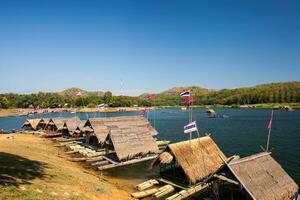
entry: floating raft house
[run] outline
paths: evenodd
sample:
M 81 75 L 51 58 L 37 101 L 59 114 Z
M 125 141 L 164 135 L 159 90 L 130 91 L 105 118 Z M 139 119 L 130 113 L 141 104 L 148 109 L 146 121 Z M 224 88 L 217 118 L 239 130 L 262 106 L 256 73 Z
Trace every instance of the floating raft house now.
M 183 199 L 207 189 L 209 189 L 213 198 L 222 199 L 224 194 L 231 194 L 231 199 L 274 200 L 291 200 L 297 198 L 298 185 L 293 180 L 275 160 L 271 156 L 269 152 L 265 152 L 249 156 L 241 159 L 237 155 L 227 158 L 209 136 L 205 136 L 200 138 L 168 145 L 166 149 L 153 161 L 152 165 L 159 165 L 161 178 L 147 181 L 138 185 L 137 188 L 139 192 L 131 193 L 134 198 L 143 198 L 151 195 L 159 198 L 163 197 L 168 200 L 176 200 Z M 158 184 L 165 186 L 157 188 Z M 168 189 L 164 188 L 168 185 Z
M 84 123 L 77 117 L 74 118 L 53 118 L 49 119 L 48 124 L 47 122 L 46 127 L 45 129 L 49 131 L 61 132 L 65 135 L 71 135 L 75 134 L 76 135 L 81 135 L 80 124 Z
M 297 185 L 294 181 L 276 161 L 271 157 L 270 153 L 265 152 L 245 157 L 235 161 L 231 161 L 228 165 L 229 169 L 236 179 L 240 184 L 246 191 L 250 197 L 254 200 L 285 200 L 296 199 L 296 194 L 299 189 Z
M 140 116 L 128 116 L 124 117 L 96 118 L 88 119 L 83 128 L 82 129 L 86 136 L 86 143 L 78 144 L 79 145 L 94 149 L 102 155 L 87 161 L 94 167 L 96 167 L 100 170 L 104 170 L 121 166 L 152 160 L 158 156 L 160 150 L 159 149 L 166 146 L 169 142 L 167 141 L 157 141 L 154 137 L 158 133 L 145 118 Z M 73 149 L 70 153 L 75 152 Z
M 111 129 L 117 128 L 121 129 L 124 128 L 128 128 L 132 127 L 136 129 L 137 131 L 142 132 L 147 132 L 151 134 L 152 136 L 156 136 L 158 133 L 151 125 L 149 121 L 145 118 L 141 116 L 123 116 L 125 117 L 121 117 L 99 118 L 91 118 L 87 120 L 84 126 L 83 131 L 84 131 L 86 135 L 87 143 L 97 146 L 102 147 Z
M 45 122 L 44 121 L 43 119 L 27 119 L 24 123 L 21 128 L 25 129 L 36 130 L 43 129 L 44 127 Z
M 219 170 L 224 164 L 222 157 L 225 161 L 227 158 L 212 139 L 210 136 L 205 136 L 200 138 L 194 139 L 187 141 L 178 142 L 178 143 L 169 144 L 165 150 L 154 160 L 153 165 L 159 165 L 160 169 L 161 176 L 180 185 L 193 185 Z

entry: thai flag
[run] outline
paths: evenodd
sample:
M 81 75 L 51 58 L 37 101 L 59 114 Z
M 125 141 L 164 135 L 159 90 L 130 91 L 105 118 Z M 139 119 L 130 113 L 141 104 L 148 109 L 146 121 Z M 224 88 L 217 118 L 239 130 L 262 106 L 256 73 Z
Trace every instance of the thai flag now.
M 99 104 L 98 103 L 97 108 L 104 108 L 105 106 L 105 104 Z
M 186 90 L 182 92 L 180 94 L 181 97 L 190 97 L 190 90 Z
M 76 96 L 81 96 L 82 95 L 80 91 L 76 93 Z
M 194 121 L 188 124 L 189 125 L 184 126 L 184 133 L 190 133 L 196 131 L 198 131 L 196 123 L 196 121 Z

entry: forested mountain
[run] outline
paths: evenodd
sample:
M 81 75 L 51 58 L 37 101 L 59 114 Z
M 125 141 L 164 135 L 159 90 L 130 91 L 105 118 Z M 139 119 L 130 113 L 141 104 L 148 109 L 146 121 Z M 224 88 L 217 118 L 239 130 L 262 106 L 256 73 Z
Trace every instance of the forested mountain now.
M 266 103 L 300 103 L 300 82 L 295 81 L 293 82 L 283 82 L 264 84 L 253 87 L 247 87 L 232 89 L 213 90 L 195 86 L 187 87 L 176 87 L 157 94 L 152 100 L 147 99 L 147 94 L 144 94 L 137 97 L 123 96 L 113 96 L 111 92 L 102 92 L 98 91 L 92 92 L 80 89 L 81 88 L 70 88 L 61 92 L 53 93 L 45 93 L 41 92 L 34 94 L 15 94 L 11 93 L 7 94 L 0 94 L 0 108 L 12 108 L 16 107 L 21 108 L 28 108 L 29 106 L 42 108 L 69 107 L 75 107 L 82 106 L 95 107 L 97 104 L 104 103 L 111 107 L 130 106 L 136 105 L 143 106 L 149 106 L 153 105 L 160 106 L 174 106 L 179 105 L 182 101 L 179 95 L 185 88 L 190 90 L 194 101 L 192 105 L 212 105 L 216 104 L 225 105 L 235 105 Z M 75 95 L 79 92 L 82 94 L 80 97 Z

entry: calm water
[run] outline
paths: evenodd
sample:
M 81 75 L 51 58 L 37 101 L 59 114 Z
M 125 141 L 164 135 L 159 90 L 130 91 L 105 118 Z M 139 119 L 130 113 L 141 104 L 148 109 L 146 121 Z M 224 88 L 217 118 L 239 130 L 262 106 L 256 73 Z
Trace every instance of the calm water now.
M 193 110 L 193 116 L 196 120 L 201 134 L 210 133 L 213 138 L 227 156 L 238 154 L 243 157 L 255 153 L 261 152 L 260 144 L 265 148 L 268 130 L 267 126 L 270 116 L 271 111 L 266 109 L 221 109 L 215 109 L 216 113 L 230 116 L 227 118 L 207 118 L 205 109 L 197 109 Z M 274 111 L 274 118 L 273 122 L 271 144 L 273 156 L 294 179 L 300 186 L 300 110 L 296 110 L 292 112 L 279 111 Z M 189 135 L 183 134 L 183 126 L 188 122 L 188 112 L 177 109 L 162 109 L 156 111 L 154 121 L 154 111 L 149 112 L 148 117 L 150 121 L 156 128 L 159 132 L 158 139 L 170 140 L 173 142 L 185 140 L 189 139 Z M 126 178 L 123 182 L 127 181 L 133 184 L 152 174 L 147 165 L 143 164 L 128 167 L 116 170 L 112 170 L 108 173 L 113 174 L 117 183 L 121 178 Z M 2 117 L 0 120 L 0 128 L 10 130 L 14 128 L 18 129 L 27 117 Z M 140 113 L 132 112 L 130 113 L 88 113 L 82 113 L 76 115 L 85 120 L 88 117 L 104 117 L 126 115 L 136 115 Z M 65 113 L 59 114 L 52 114 L 38 115 L 33 117 L 74 117 L 74 114 Z

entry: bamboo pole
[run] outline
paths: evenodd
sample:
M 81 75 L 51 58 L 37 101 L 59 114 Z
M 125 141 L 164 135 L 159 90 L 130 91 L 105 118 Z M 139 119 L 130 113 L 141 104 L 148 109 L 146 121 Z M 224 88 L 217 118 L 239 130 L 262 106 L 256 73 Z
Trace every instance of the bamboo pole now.
M 160 190 L 153 195 L 153 196 L 157 198 L 160 198 L 176 190 L 175 189 L 173 186 L 169 185 L 164 185 L 166 186 L 161 187 L 157 190 Z
M 136 189 L 140 191 L 147 189 L 157 184 L 159 184 L 159 183 L 158 181 L 154 179 L 150 179 L 150 180 L 144 182 L 137 185 L 136 184 Z
M 153 188 L 143 191 L 132 193 L 131 192 L 131 196 L 137 199 L 143 198 L 151 195 L 157 192 L 159 190 L 156 188 Z

